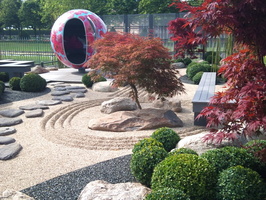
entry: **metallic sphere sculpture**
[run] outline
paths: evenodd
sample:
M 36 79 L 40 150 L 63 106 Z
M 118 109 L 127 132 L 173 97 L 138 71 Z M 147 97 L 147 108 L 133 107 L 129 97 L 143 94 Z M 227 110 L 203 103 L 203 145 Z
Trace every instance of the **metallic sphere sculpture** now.
M 82 68 L 84 64 L 92 56 L 94 51 L 90 45 L 95 39 L 101 38 L 103 34 L 107 32 L 107 28 L 105 24 L 101 19 L 101 18 L 94 13 L 90 11 L 81 9 L 75 9 L 67 12 L 60 16 L 55 22 L 52 28 L 50 38 L 52 48 L 58 58 L 64 65 L 78 69 Z

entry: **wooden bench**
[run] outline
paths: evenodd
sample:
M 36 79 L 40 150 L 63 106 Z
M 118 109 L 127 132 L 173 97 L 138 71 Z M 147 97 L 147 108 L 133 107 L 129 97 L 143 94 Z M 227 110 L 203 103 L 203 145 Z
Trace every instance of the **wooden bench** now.
M 0 60 L 0 72 L 7 72 L 9 74 L 9 78 L 16 77 L 23 77 L 25 72 L 31 71 L 31 67 L 35 66 L 34 65 L 34 61 L 23 61 L 5 60 Z
M 209 104 L 210 100 L 211 97 L 214 96 L 215 91 L 216 77 L 216 73 L 214 72 L 204 72 L 196 92 L 193 98 L 192 102 L 193 106 L 194 118 L 194 125 L 202 126 L 206 126 L 207 124 L 207 122 L 205 118 L 201 117 L 200 119 L 196 119 L 196 118 L 201 111 Z

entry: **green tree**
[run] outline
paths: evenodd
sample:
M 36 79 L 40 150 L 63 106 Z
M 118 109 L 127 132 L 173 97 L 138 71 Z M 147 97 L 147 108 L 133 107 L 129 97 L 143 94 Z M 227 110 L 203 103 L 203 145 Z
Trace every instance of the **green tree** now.
M 109 0 L 107 4 L 108 14 L 131 14 L 138 13 L 138 0 Z
M 41 18 L 40 11 L 40 0 L 27 0 L 22 3 L 22 5 L 19 10 L 18 15 L 20 19 L 23 26 L 26 27 L 32 27 L 33 30 L 36 38 L 36 30 L 42 28 Z
M 176 7 L 170 6 L 173 2 L 173 0 L 140 0 L 138 5 L 139 13 L 144 14 L 161 13 L 174 13 L 178 11 L 178 9 Z
M 10 32 L 12 28 L 19 29 L 21 29 L 20 21 L 18 15 L 18 10 L 19 10 L 22 3 L 22 1 L 20 0 L 2 0 L 0 3 L 0 23 L 4 24 L 2 26 L 2 27 L 10 30 Z

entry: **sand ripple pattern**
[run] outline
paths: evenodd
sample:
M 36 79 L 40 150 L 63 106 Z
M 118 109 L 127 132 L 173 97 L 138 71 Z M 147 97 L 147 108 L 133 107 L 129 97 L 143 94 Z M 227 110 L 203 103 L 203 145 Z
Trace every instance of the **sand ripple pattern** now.
M 76 103 L 61 107 L 53 111 L 44 117 L 41 122 L 41 133 L 46 139 L 51 141 L 55 143 L 61 144 L 73 147 L 76 147 L 89 150 L 123 150 L 132 149 L 135 143 L 142 139 L 146 136 L 122 137 L 109 137 L 97 136 L 97 131 L 87 130 L 81 130 L 77 127 L 73 127 L 71 124 L 72 121 L 78 114 L 80 112 L 95 106 L 99 106 L 103 102 L 109 99 L 102 99 L 100 100 L 93 100 Z

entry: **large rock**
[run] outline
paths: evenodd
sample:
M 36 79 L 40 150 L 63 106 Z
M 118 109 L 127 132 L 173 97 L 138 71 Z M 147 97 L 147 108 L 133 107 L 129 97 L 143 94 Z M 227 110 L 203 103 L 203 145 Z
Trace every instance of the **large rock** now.
M 13 158 L 22 150 L 22 146 L 20 144 L 16 143 L 10 143 L 12 144 L 4 145 L 4 146 L 0 148 L 0 160 L 8 160 Z
M 49 72 L 50 71 L 46 69 L 39 65 L 37 65 L 31 69 L 30 73 L 40 74 Z
M 117 88 L 113 87 L 112 84 L 113 81 L 107 80 L 108 81 L 97 82 L 93 84 L 92 89 L 93 91 L 102 92 L 113 92 L 117 90 Z
M 145 199 L 145 196 L 152 191 L 148 188 L 144 186 L 139 183 L 131 183 L 129 182 L 125 183 L 111 184 L 105 181 L 97 180 L 93 181 L 86 185 L 86 186 L 82 191 L 78 198 L 78 200 L 96 200 L 94 199 L 101 200 L 141 200 Z
M 152 104 L 155 108 L 166 109 L 172 110 L 172 111 L 176 112 L 180 112 L 182 111 L 181 102 L 180 100 L 176 99 L 156 99 L 158 100 L 154 100 Z
M 178 62 L 177 63 L 173 63 L 172 62 L 171 67 L 175 69 L 185 68 L 186 67 L 184 63 L 182 62 Z
M 149 109 L 145 109 L 133 111 L 119 111 L 98 119 L 93 119 L 89 121 L 89 128 L 96 130 L 112 131 L 119 132 L 126 131 L 141 130 L 152 129 L 160 127 L 183 127 L 183 122 L 176 115 L 173 111 L 169 110 L 164 110 L 148 108 Z
M 1 195 L 0 198 L 2 200 L 34 200 L 34 198 L 30 197 L 29 196 L 18 191 L 13 190 L 9 189 L 8 189 L 4 191 L 1 198 Z
M 136 110 L 137 108 L 137 104 L 129 98 L 122 97 L 118 97 L 107 101 L 104 101 L 101 105 L 101 109 L 100 109 L 102 113 L 110 114 L 111 113 L 118 111 L 125 111 Z

